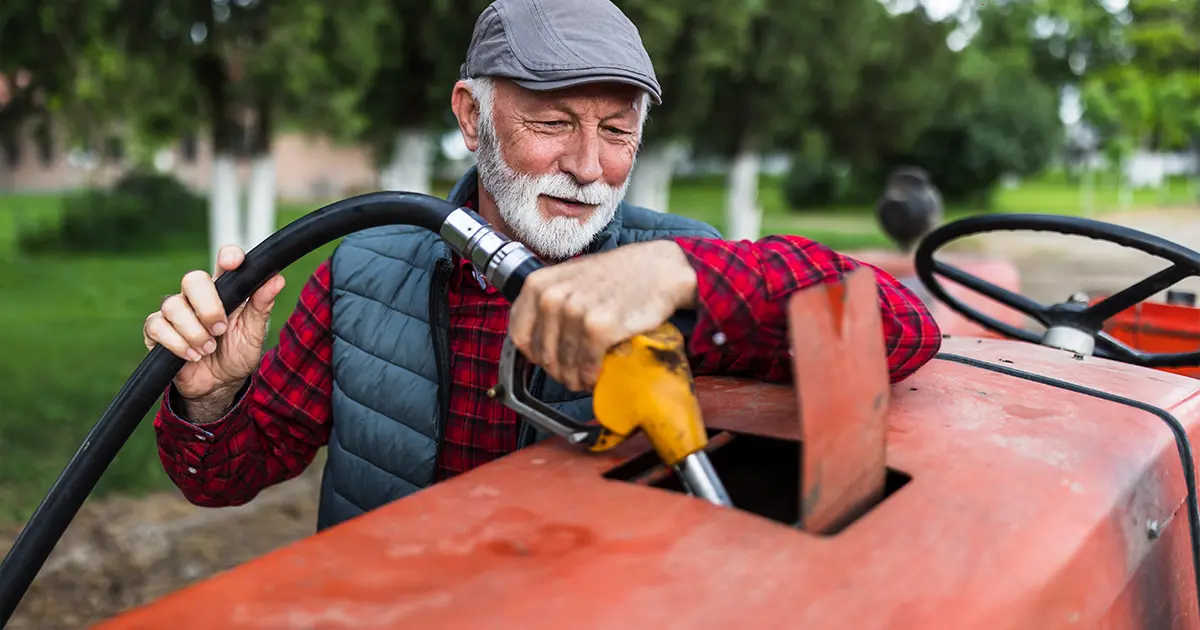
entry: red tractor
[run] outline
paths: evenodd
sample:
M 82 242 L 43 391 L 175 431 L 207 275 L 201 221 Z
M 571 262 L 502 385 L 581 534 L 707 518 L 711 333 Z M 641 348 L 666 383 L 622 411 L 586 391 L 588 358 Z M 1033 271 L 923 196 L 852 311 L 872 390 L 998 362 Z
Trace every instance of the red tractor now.
M 679 387 L 678 361 L 648 360 L 680 349 L 670 332 L 639 337 L 613 351 L 626 370 L 597 400 L 598 441 L 580 441 L 570 431 L 109 620 L 103 630 L 285 628 L 581 628 L 1038 629 L 1098 628 L 1158 630 L 1200 628 L 1196 578 L 1200 557 L 1200 519 L 1190 438 L 1200 432 L 1200 381 L 1167 370 L 1200 366 L 1200 350 L 1133 346 L 1110 333 L 1117 318 L 1182 278 L 1200 274 L 1200 254 L 1142 232 L 1089 220 L 1047 215 L 992 215 L 955 221 L 926 236 L 915 255 L 915 272 L 931 299 L 1006 339 L 949 336 L 936 359 L 901 384 L 889 387 L 873 275 L 862 271 L 794 295 L 789 305 L 796 363 L 791 387 L 730 378 L 702 378 Z M 946 243 L 971 234 L 1016 228 L 1092 236 L 1159 256 L 1173 263 L 1169 269 L 1101 300 L 1042 305 L 934 255 Z M 0 603 L 14 604 L 64 523 L 35 515 L 25 545 L 19 540 L 0 571 Z M 1045 332 L 1035 333 L 991 315 L 942 286 L 944 278 L 1039 321 Z M 221 285 L 231 299 L 248 293 L 280 264 L 266 264 Z M 175 363 L 140 369 L 146 391 L 162 390 Z M 60 516 L 74 499 L 59 491 L 38 512 Z M 154 401 L 124 406 L 114 403 L 134 424 Z M 99 424 L 96 439 L 80 451 L 111 446 Z

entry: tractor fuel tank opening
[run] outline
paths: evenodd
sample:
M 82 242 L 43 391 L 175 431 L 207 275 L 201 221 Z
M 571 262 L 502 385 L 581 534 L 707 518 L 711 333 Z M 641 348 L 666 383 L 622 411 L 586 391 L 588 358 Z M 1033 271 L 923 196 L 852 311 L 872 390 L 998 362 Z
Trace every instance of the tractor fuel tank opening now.
M 735 508 L 794 527 L 800 524 L 802 444 L 796 441 L 714 430 L 710 432 L 709 457 L 731 497 Z M 654 451 L 650 450 L 605 472 L 603 476 L 607 479 L 649 486 L 682 494 L 686 493 L 675 474 L 663 464 Z M 880 503 L 905 486 L 913 478 L 906 473 L 888 467 L 883 496 L 878 502 L 823 535 L 835 535 L 860 518 L 865 516 Z

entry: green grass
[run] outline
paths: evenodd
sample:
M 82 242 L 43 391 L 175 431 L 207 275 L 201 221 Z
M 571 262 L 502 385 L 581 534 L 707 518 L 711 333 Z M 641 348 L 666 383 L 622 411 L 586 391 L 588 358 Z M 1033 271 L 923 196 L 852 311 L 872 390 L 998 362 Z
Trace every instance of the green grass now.
M 140 335 L 141 323 L 165 295 L 177 291 L 179 278 L 188 270 L 207 267 L 206 251 L 177 252 L 151 256 L 20 257 L 12 246 L 19 230 L 56 219 L 59 201 L 55 196 L 0 196 L 0 523 L 26 519 L 74 451 L 145 354 Z M 876 228 L 868 208 L 840 208 L 801 214 L 787 212 L 777 181 L 766 179 L 761 192 L 765 232 L 799 233 L 842 250 L 887 245 Z M 101 482 L 98 493 L 121 492 L 136 493 L 165 488 L 169 485 L 158 461 L 151 424 L 147 420 L 140 427 Z M 1075 213 L 1079 206 L 1077 192 L 1062 181 L 1035 182 L 1002 192 L 996 204 L 999 210 Z M 723 188 L 717 181 L 692 181 L 674 186 L 671 206 L 677 211 L 722 227 Z M 307 276 L 332 251 L 332 243 L 286 270 L 288 284 L 273 322 L 272 340 L 289 313 Z M 1096 202 L 1102 210 L 1116 207 L 1115 187 L 1099 187 Z M 283 207 L 280 222 L 289 222 L 316 205 Z M 1137 205 L 1156 205 L 1157 193 L 1138 193 Z M 979 209 L 954 208 L 951 215 L 971 214 Z M 1188 191 L 1180 191 L 1179 200 L 1196 198 Z
M 59 197 L 42 195 L 0 195 L 0 261 L 10 258 L 15 248 L 17 235 L 27 229 L 33 229 L 44 224 L 53 223 L 58 217 L 61 201 Z
M 189 270 L 208 267 L 206 251 L 176 252 L 150 256 L 18 257 L 8 249 L 0 249 L 0 524 L 27 519 L 72 454 L 146 353 L 140 331 L 143 320 L 167 294 L 179 291 L 179 278 Z M 113 491 L 139 493 L 170 486 L 157 457 L 152 426 L 146 419 L 99 483 L 97 496 Z M 289 283 L 278 303 L 286 305 L 272 321 L 272 344 L 306 280 L 319 263 L 333 251 L 330 244 L 292 265 L 284 274 Z M 21 198 L 26 212 L 39 215 L 37 220 L 53 220 L 55 198 Z M 13 225 L 12 198 L 0 199 L 1 230 Z M 287 207 L 280 214 L 285 223 L 297 217 L 309 208 Z M 12 242 L 13 232 L 0 232 L 0 242 Z

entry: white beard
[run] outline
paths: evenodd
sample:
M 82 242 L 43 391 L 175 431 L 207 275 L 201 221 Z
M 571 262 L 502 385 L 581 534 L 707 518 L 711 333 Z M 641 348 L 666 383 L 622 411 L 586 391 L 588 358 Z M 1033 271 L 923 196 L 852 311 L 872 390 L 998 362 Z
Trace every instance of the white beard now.
M 581 187 L 571 175 L 562 172 L 536 176 L 518 172 L 511 168 L 502 155 L 491 124 L 480 117 L 480 143 L 477 155 L 477 167 L 482 187 L 493 197 L 500 215 L 516 240 L 524 244 L 549 263 L 562 261 L 584 252 L 596 236 L 610 223 L 626 193 L 631 178 L 627 177 L 623 185 L 614 187 L 599 181 Z M 545 218 L 539 208 L 539 195 L 547 195 L 597 207 L 583 220 L 572 217 L 557 216 Z

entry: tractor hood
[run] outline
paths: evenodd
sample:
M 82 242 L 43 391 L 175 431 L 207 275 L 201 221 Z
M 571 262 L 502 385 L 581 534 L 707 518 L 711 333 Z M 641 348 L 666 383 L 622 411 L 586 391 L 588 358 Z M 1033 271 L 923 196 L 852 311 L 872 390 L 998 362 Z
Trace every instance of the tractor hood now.
M 101 624 L 102 630 L 285 628 L 580 628 L 799 628 L 836 630 L 894 628 L 1168 628 L 1195 609 L 1172 610 L 1173 599 L 1187 602 L 1191 576 L 1180 461 L 1170 432 L 1154 414 L 1128 404 L 1130 400 L 1175 415 L 1194 436 L 1200 423 L 1199 380 L 1012 341 L 947 338 L 939 357 L 891 390 L 885 417 L 887 486 L 883 497 L 836 532 L 818 534 L 798 529 L 801 424 L 797 388 L 726 378 L 697 378 L 707 424 L 714 432 L 712 459 L 739 508 L 723 508 L 680 493 L 654 466 L 647 443 L 636 439 L 607 454 L 585 454 L 557 439 L 543 442 Z

